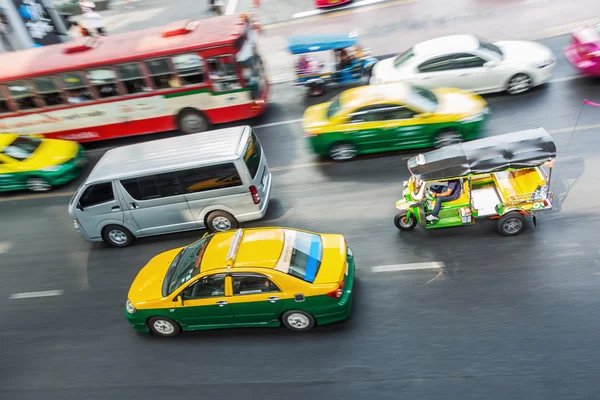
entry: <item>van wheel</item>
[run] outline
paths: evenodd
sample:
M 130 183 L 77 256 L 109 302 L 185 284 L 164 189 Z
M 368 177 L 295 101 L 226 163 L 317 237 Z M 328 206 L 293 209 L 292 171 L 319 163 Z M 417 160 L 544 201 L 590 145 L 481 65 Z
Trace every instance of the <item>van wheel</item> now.
M 208 230 L 212 233 L 217 232 L 221 232 L 239 228 L 239 223 L 234 216 L 227 212 L 223 211 L 214 211 L 209 214 L 206 221 L 206 226 Z
M 291 310 L 284 313 L 282 317 L 282 321 L 285 326 L 292 331 L 303 332 L 307 331 L 311 329 L 315 326 L 315 321 L 314 317 L 310 314 L 300 310 Z
M 172 337 L 178 335 L 181 331 L 181 326 L 176 322 L 168 318 L 164 317 L 152 317 L 148 322 L 148 326 L 151 331 L 155 334 L 159 336 L 166 337 Z
M 103 229 L 102 233 L 102 237 L 104 241 L 111 246 L 116 247 L 126 247 L 132 244 L 136 237 L 126 228 L 122 226 L 118 225 L 108 225 Z
M 209 123 L 207 119 L 200 111 L 193 109 L 184 109 L 179 115 L 177 121 L 178 126 L 179 130 L 186 134 L 198 133 L 206 131 L 209 127 Z
M 516 211 L 513 211 L 506 214 L 499 219 L 498 224 L 498 229 L 501 234 L 505 236 L 514 236 L 519 234 L 525 230 L 526 226 L 526 220 L 523 215 Z

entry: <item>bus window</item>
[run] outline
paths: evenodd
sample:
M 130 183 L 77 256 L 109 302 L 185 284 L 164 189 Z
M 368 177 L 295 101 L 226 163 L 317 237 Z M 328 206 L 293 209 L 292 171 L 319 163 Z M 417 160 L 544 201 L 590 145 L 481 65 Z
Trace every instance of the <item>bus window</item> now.
M 156 89 L 166 89 L 180 86 L 177 79 L 174 74 L 171 70 L 169 63 L 167 59 L 160 59 L 158 60 L 147 61 L 146 64 L 150 73 L 153 83 Z
M 61 76 L 62 82 L 67 92 L 67 101 L 74 104 L 84 102 L 93 99 L 86 84 L 84 80 L 79 73 L 66 73 Z
M 87 71 L 87 76 L 92 86 L 96 87 L 97 91 L 100 98 L 107 98 L 112 97 L 120 95 L 119 94 L 116 83 L 117 79 L 116 73 L 110 69 L 98 69 L 98 70 Z
M 35 93 L 25 82 L 21 81 L 19 82 L 8 83 L 7 86 L 15 102 L 18 106 L 20 110 L 28 110 L 33 109 L 38 107 L 35 102 Z
M 0 114 L 5 113 L 11 112 L 11 111 L 8 104 L 8 100 L 4 98 L 1 92 L 0 93 Z
M 131 63 L 129 64 L 125 64 L 117 67 L 121 80 L 126 90 L 127 94 L 132 94 L 144 92 L 151 90 L 146 86 L 146 83 L 137 63 Z
M 191 53 L 189 54 L 179 55 L 172 58 L 173 63 L 178 73 L 178 75 L 181 79 L 183 85 L 192 85 L 204 83 L 204 75 L 202 58 L 196 54 Z
M 214 91 L 220 92 L 240 89 L 241 87 L 235 68 L 235 64 L 231 60 L 231 56 L 226 56 L 222 57 L 217 57 L 208 59 L 207 62 L 210 78 L 213 83 Z
M 41 78 L 34 79 L 34 83 L 37 90 L 38 94 L 44 101 L 47 106 L 52 106 L 61 105 L 63 102 L 61 91 L 57 87 L 52 77 L 43 77 Z

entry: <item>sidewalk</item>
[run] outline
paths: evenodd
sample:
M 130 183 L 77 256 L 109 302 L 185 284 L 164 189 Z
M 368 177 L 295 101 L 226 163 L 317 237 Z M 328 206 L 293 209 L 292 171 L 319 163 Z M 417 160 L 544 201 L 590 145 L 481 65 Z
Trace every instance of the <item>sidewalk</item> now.
M 461 33 L 473 33 L 487 40 L 514 39 L 535 39 L 566 34 L 579 25 L 600 22 L 600 0 L 579 0 L 575 3 L 562 0 L 399 0 L 381 1 L 369 6 L 350 8 L 304 18 L 293 18 L 294 13 L 306 5 L 306 0 L 302 0 L 300 7 L 290 0 L 290 10 L 285 16 L 281 5 L 269 8 L 276 0 L 263 0 L 258 14 L 260 21 L 278 21 L 264 26 L 259 41 L 259 46 L 269 78 L 273 84 L 294 80 L 294 60 L 287 50 L 287 37 L 299 34 L 316 34 L 339 33 L 359 29 L 362 45 L 372 50 L 373 54 L 389 54 L 401 51 L 418 42 L 439 36 Z M 127 9 L 122 5 L 113 3 L 112 9 L 101 13 L 104 17 L 108 34 L 160 26 L 175 20 L 208 18 L 207 0 L 179 0 L 175 3 L 167 0 L 138 0 L 134 9 Z M 226 9 L 228 13 L 239 13 L 249 10 L 253 0 L 231 0 Z M 290 19 L 282 20 L 288 13 Z

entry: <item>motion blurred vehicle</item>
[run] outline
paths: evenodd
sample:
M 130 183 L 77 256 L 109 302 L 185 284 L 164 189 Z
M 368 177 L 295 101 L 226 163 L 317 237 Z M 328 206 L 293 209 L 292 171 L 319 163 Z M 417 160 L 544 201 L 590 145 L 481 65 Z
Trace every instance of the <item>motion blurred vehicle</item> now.
M 510 94 L 521 94 L 536 86 L 546 83 L 550 78 L 556 66 L 556 59 L 550 49 L 537 42 L 523 41 L 503 41 L 488 43 L 472 35 L 453 35 L 421 42 L 398 56 L 380 61 L 373 68 L 370 83 L 377 84 L 398 81 L 408 81 L 427 88 L 444 87 L 454 87 L 475 92 L 480 94 L 506 91 Z
M 288 228 L 256 228 L 218 233 L 204 237 L 188 246 L 161 253 L 148 262 L 139 272 L 130 288 L 125 308 L 125 314 L 133 329 L 143 332 L 151 331 L 160 336 L 175 336 L 183 330 L 187 331 L 239 327 L 277 327 L 282 324 L 293 331 L 308 331 L 316 325 L 323 325 L 347 319 L 351 313 L 353 284 L 355 267 L 353 254 L 342 234 L 320 234 Z
M 265 109 L 269 90 L 261 58 L 256 48 L 257 31 L 247 15 L 217 17 L 194 21 L 178 21 L 162 27 L 111 35 L 99 38 L 85 38 L 61 44 L 2 54 L 2 67 L 0 71 L 0 130 L 24 134 L 39 134 L 45 137 L 88 142 L 178 129 L 187 134 L 208 130 L 212 125 L 252 118 L 262 113 Z
M 315 6 L 318 8 L 327 8 L 341 5 L 346 4 L 351 2 L 353 0 L 314 0 Z
M 357 87 L 343 92 L 331 101 L 310 107 L 305 112 L 303 118 L 303 130 L 314 152 L 320 155 L 328 156 L 337 161 L 350 160 L 358 155 L 385 151 L 429 147 L 440 147 L 477 138 L 489 114 L 486 101 L 478 95 L 457 89 L 442 88 L 430 90 L 407 83 L 400 82 L 388 84 Z
M 43 138 L 7 133 L 0 133 L 0 192 L 20 190 L 25 189 L 36 192 L 48 191 L 54 186 L 66 184 L 79 176 L 87 163 L 84 150 L 79 144 L 69 141 Z
M 436 150 L 408 159 L 408 167 L 412 176 L 404 185 L 403 198 L 396 202 L 397 213 L 394 219 L 395 226 L 402 231 L 412 230 L 418 224 L 428 229 L 473 225 L 479 219 L 497 219 L 497 229 L 503 236 L 516 236 L 526 229 L 526 217 L 530 216 L 536 225 L 535 213 L 552 209 L 553 192 L 549 192 L 552 168 L 556 157 L 556 146 L 548 132 L 541 128 L 485 138 Z M 431 195 L 431 185 L 443 185 L 454 178 L 460 180 L 460 197 L 453 201 L 442 203 L 438 221 L 429 221 L 425 218 L 434 210 L 436 200 Z
M 68 209 L 75 228 L 84 239 L 94 242 L 102 241 L 114 247 L 126 247 L 139 237 L 206 228 L 213 232 L 234 229 L 242 222 L 260 219 L 265 215 L 269 204 L 272 181 L 266 158 L 258 139 L 249 126 L 240 126 L 191 135 L 151 141 L 112 149 L 105 153 L 72 198 Z
M 572 33 L 570 45 L 565 48 L 564 53 L 567 60 L 581 73 L 588 76 L 600 76 L 600 23 L 591 27 L 587 26 L 576 28 Z
M 293 36 L 288 39 L 288 50 L 297 57 L 296 72 L 298 80 L 295 84 L 308 87 L 310 96 L 319 96 L 325 93 L 328 85 L 333 84 L 343 84 L 359 82 L 364 78 L 368 78 L 372 66 L 377 62 L 376 58 L 369 56 L 369 51 L 360 47 L 358 43 L 358 32 L 352 32 L 348 34 L 326 35 L 313 35 Z

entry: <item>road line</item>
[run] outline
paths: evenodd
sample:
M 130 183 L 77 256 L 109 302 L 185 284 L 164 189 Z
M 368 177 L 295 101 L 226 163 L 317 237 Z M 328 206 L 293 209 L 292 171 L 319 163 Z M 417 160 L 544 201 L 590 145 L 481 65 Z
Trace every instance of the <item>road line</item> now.
M 0 242 L 0 254 L 7 253 L 13 246 L 13 244 L 9 242 Z
M 551 134 L 570 133 L 574 131 L 580 131 L 587 130 L 600 129 L 600 124 L 594 124 L 592 125 L 580 125 L 582 126 L 563 128 L 560 129 L 546 130 Z
M 584 75 L 573 75 L 571 76 L 553 79 L 548 82 L 551 83 L 555 83 L 573 80 L 578 79 L 580 79 L 584 77 Z
M 372 273 L 391 272 L 396 272 L 418 270 L 423 270 L 440 269 L 444 268 L 444 262 L 424 262 L 422 263 L 413 263 L 401 264 L 378 266 L 372 267 Z
M 286 125 L 291 124 L 298 123 L 302 121 L 302 119 L 296 119 L 292 120 L 287 120 L 281 121 L 259 125 L 254 126 L 251 128 L 256 129 L 265 128 L 275 126 Z
M 229 0 L 226 7 L 225 14 L 226 15 L 233 15 L 235 12 L 238 2 L 238 0 Z
M 325 19 L 326 18 L 334 18 L 357 13 L 362 12 L 371 11 L 384 8 L 417 2 L 418 0 L 398 0 L 394 1 L 384 2 L 359 8 L 341 9 L 343 10 L 337 11 L 333 10 L 327 13 L 304 18 L 300 18 L 264 25 L 260 28 L 264 30 L 275 29 L 281 27 Z
M 65 292 L 62 290 L 51 290 L 47 291 L 27 292 L 11 294 L 8 299 L 20 299 L 33 298 L 44 297 L 59 296 L 63 294 Z
M 268 168 L 273 172 L 282 171 L 312 167 L 327 165 L 334 164 L 337 162 L 333 161 L 325 161 L 323 162 L 315 162 L 300 164 L 277 167 Z
M 315 9 L 303 12 L 296 13 L 291 16 L 295 19 L 300 18 L 329 13 L 363 6 L 380 3 L 386 0 L 363 0 L 361 1 L 355 2 L 348 5 L 333 9 Z

